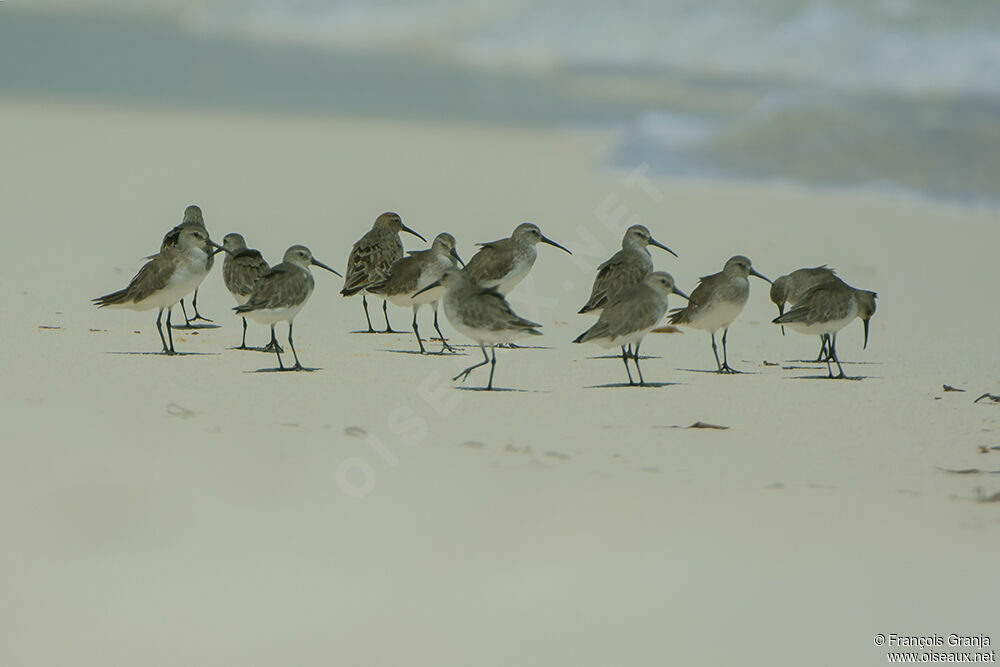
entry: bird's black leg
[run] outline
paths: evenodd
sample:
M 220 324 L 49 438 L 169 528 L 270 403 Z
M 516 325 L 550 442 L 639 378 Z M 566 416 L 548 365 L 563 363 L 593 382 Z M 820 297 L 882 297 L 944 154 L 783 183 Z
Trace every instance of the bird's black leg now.
M 831 363 L 831 358 L 828 353 L 825 358 L 828 368 L 828 374 L 830 378 L 833 378 Z M 829 334 L 821 334 L 821 339 L 823 342 L 824 348 L 828 350 L 828 344 Z
M 383 300 L 383 310 L 386 324 L 386 328 L 384 333 L 398 333 L 392 329 L 388 319 L 387 308 L 387 300 Z
M 445 351 L 454 352 L 454 348 L 448 344 L 444 336 L 439 327 L 438 320 L 438 302 L 433 302 L 432 306 L 434 310 L 434 326 L 442 343 L 442 348 L 441 352 L 444 353 Z
M 723 363 L 722 367 L 723 371 L 724 372 L 733 374 L 741 372 L 734 369 L 728 365 L 727 354 L 727 344 L 728 326 L 724 331 L 722 339 L 723 353 Z
M 495 367 L 496 362 L 495 349 L 495 345 L 491 345 L 491 367 L 487 390 L 492 390 L 492 383 Z
M 281 359 L 280 352 L 280 347 L 275 346 L 275 353 L 276 353 L 279 365 L 279 370 L 285 370 Z M 272 323 L 271 326 L 272 342 L 276 343 L 275 328 L 275 324 Z
M 480 347 L 484 355 L 484 361 L 473 365 L 467 368 L 451 379 L 454 381 L 460 379 L 465 380 L 473 370 L 486 364 L 490 361 L 483 345 L 481 343 Z
M 180 304 L 185 321 L 185 327 L 191 327 L 191 320 L 187 317 L 186 312 L 186 308 L 184 302 L 184 298 L 180 299 Z
M 421 354 L 426 354 L 426 352 L 419 334 L 418 327 L 417 318 L 417 314 L 418 308 L 413 306 L 413 319 L 412 326 L 419 345 Z
M 639 382 L 640 386 L 644 386 L 644 381 L 639 363 L 639 358 L 638 354 L 639 350 L 640 342 L 636 342 L 633 352 L 633 360 L 639 375 Z
M 167 308 L 166 326 L 169 342 L 169 350 L 167 353 L 172 355 L 175 354 L 174 344 L 172 338 L 172 329 L 171 322 L 172 306 Z
M 204 317 L 198 312 L 197 303 L 198 289 L 196 289 L 193 296 L 192 303 L 194 310 L 194 316 L 191 321 L 196 321 L 201 320 L 207 322 L 213 322 L 213 320 Z
M 847 377 L 843 370 L 840 362 L 837 356 L 835 347 L 836 339 L 836 332 L 828 337 L 829 345 L 828 344 L 829 355 L 836 363 L 840 374 L 835 378 L 840 379 L 846 379 Z
M 829 359 L 829 354 L 826 335 L 821 335 L 821 349 L 817 358 L 814 362 L 821 362 Z
M 272 326 L 271 333 L 271 339 L 269 343 L 264 347 L 264 351 L 269 352 L 275 352 L 279 353 L 284 351 L 278 342 L 276 338 L 274 329 Z
M 720 364 L 717 352 L 717 348 L 714 336 L 714 330 L 711 334 L 711 343 L 713 351 L 717 364 L 717 373 L 723 373 L 724 371 L 722 365 Z
M 630 343 L 627 347 L 627 352 L 628 356 L 634 359 L 636 359 L 636 357 L 631 344 Z
M 295 360 L 295 364 L 292 369 L 297 371 L 304 370 L 298 359 L 294 346 L 292 337 L 293 323 L 290 319 L 289 323 L 288 342 L 293 353 L 293 356 Z
M 247 350 L 245 341 L 247 328 L 247 322 L 245 317 L 242 318 L 243 329 L 242 340 L 241 345 L 236 349 Z
M 626 351 L 626 346 L 621 346 L 622 354 L 622 359 L 625 366 L 630 386 L 635 384 L 632 378 L 629 367 L 628 363 L 628 359 L 631 355 L 631 353 Z
M 365 312 L 366 320 L 368 324 L 368 333 L 376 333 L 372 326 L 369 315 L 366 297 L 364 294 L 362 294 L 364 311 Z
M 158 316 L 156 320 L 156 325 L 160 336 L 164 354 L 169 354 L 169 348 L 165 337 L 163 333 L 161 321 L 162 320 L 163 308 L 160 308 L 158 312 Z

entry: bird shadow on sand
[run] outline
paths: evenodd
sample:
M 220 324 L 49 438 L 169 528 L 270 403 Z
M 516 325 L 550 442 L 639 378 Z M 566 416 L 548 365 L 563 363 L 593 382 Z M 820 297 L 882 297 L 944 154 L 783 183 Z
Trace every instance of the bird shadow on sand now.
M 633 388 L 637 389 L 656 388 L 660 388 L 672 386 L 678 386 L 685 383 L 671 382 L 646 382 L 643 384 L 636 383 L 632 384 L 625 382 L 614 383 L 586 386 L 583 388 L 590 389 L 594 389 Z
M 211 329 L 222 328 L 222 325 L 211 323 L 213 324 L 186 324 L 184 325 L 172 324 L 171 329 L 175 331 L 194 330 Z
M 383 349 L 377 349 L 376 351 L 398 354 L 404 354 L 416 356 L 440 357 L 459 356 L 467 356 L 465 352 L 433 351 L 422 353 L 418 350 L 398 350 L 381 348 Z
M 839 380 L 860 381 L 868 379 L 882 379 L 877 376 L 859 376 L 831 377 L 827 374 L 821 374 L 819 375 L 800 375 L 783 378 L 787 380 L 823 380 L 832 381 Z
M 394 330 L 388 331 L 379 331 L 357 330 L 348 332 L 351 334 L 378 335 L 402 335 L 411 334 L 411 331 L 398 331 Z
M 284 368 L 266 368 L 254 370 L 242 371 L 245 373 L 253 374 L 264 373 L 277 373 L 314 372 L 323 370 L 322 368 L 318 367 L 313 368 L 307 367 L 296 369 L 289 367 Z
M 163 352 L 144 352 L 122 351 L 107 351 L 106 354 L 117 355 L 140 356 L 174 357 L 191 356 L 219 356 L 220 353 L 214 352 L 175 352 L 172 354 L 167 354 Z
M 821 364 L 825 365 L 825 360 L 805 359 L 790 359 L 783 362 L 789 364 L 798 364 L 802 363 L 811 364 Z M 883 365 L 883 362 L 867 361 L 859 361 L 841 360 L 841 363 L 848 363 L 854 365 Z M 799 368 L 811 368 L 807 366 Z
M 513 393 L 552 393 L 547 391 L 527 389 L 511 388 L 505 388 L 495 387 L 491 389 L 484 387 L 455 386 L 456 390 L 475 392 L 492 393 L 496 392 Z
M 678 371 L 696 373 L 715 375 L 750 375 L 761 374 L 760 371 L 750 370 L 739 370 L 734 373 L 720 373 L 716 370 L 704 369 L 677 368 Z
M 623 357 L 619 354 L 615 355 L 605 355 L 585 357 L 590 360 L 613 359 L 620 362 Z M 663 359 L 663 356 L 654 356 L 640 355 L 639 360 Z
M 274 350 L 263 346 L 257 347 L 253 347 L 249 346 L 245 347 L 234 347 L 225 348 L 229 350 L 245 352 L 254 352 L 271 354 L 275 354 Z M 284 350 L 281 351 L 284 353 Z

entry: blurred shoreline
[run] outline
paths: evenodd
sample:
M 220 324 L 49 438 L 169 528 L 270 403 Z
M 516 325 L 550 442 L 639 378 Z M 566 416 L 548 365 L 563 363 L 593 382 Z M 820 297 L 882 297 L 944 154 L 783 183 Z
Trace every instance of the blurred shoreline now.
M 795 86 L 786 81 L 631 65 L 575 63 L 559 67 L 472 66 L 429 48 L 422 51 L 393 48 L 352 49 L 249 38 L 237 32 L 199 29 L 169 13 L 47 12 L 4 6 L 0 8 L 0 60 L 21 65 L 0 70 L 0 100 L 83 103 L 158 110 L 230 112 L 601 132 L 613 138 L 611 147 L 595 168 L 619 170 L 645 165 L 664 179 L 758 184 L 865 192 L 896 198 L 936 201 L 992 210 L 1000 206 L 1000 101 L 986 90 L 941 91 L 830 90 L 814 85 Z

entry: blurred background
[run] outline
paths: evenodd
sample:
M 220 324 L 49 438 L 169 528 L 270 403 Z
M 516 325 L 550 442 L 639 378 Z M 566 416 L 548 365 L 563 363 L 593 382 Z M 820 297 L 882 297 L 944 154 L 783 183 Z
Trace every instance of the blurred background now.
M 0 100 L 62 101 L 174 110 L 213 110 L 469 124 L 530 126 L 611 133 L 613 147 L 602 166 L 613 168 L 645 163 L 665 177 L 777 183 L 869 191 L 995 208 L 1000 197 L 1000 3 L 977 0 L 647 0 L 476 0 L 464 2 L 437 0 L 79 0 L 46 3 L 45 9 L 12 0 L 0 3 Z

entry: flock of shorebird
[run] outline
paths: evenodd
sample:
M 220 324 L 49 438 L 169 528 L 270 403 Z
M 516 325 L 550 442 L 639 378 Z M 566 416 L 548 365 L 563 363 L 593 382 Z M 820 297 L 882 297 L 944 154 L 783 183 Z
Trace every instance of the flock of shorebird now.
M 271 327 L 271 340 L 263 350 L 275 352 L 280 370 L 303 370 L 292 341 L 292 323 L 315 289 L 309 266 L 317 266 L 344 278 L 343 296 L 361 294 L 369 333 L 375 333 L 368 311 L 367 294 L 382 298 L 387 333 L 392 333 L 386 303 L 413 308 L 412 327 L 422 354 L 426 352 L 416 318 L 422 305 L 431 305 L 443 352 L 454 351 L 438 326 L 437 305 L 440 300 L 451 326 L 479 346 L 485 359 L 464 370 L 452 380 L 466 379 L 474 369 L 491 364 L 487 389 L 492 389 L 497 345 L 510 345 L 527 336 L 540 335 L 540 325 L 516 315 L 505 296 L 526 277 L 536 259 L 536 244 L 543 243 L 571 252 L 544 235 L 536 224 L 522 223 L 509 238 L 483 244 L 467 264 L 460 260 L 453 235 L 441 232 L 427 250 L 404 252 L 400 231 L 427 240 L 404 224 L 399 215 L 388 211 L 377 217 L 373 226 L 351 249 L 345 277 L 314 257 L 306 246 L 293 245 L 285 252 L 282 263 L 271 268 L 258 250 L 248 248 L 241 234 L 227 234 L 221 246 L 211 240 L 199 206 L 186 208 L 182 222 L 165 235 L 158 253 L 151 256 L 125 289 L 94 299 L 96 306 L 158 311 L 156 323 L 165 354 L 174 354 L 171 308 L 179 302 L 187 325 L 203 318 L 197 310 L 197 290 L 213 265 L 216 253 L 224 252 L 223 279 L 238 305 L 233 310 L 243 317 L 243 339 L 238 349 L 246 349 L 247 318 Z M 590 298 L 579 312 L 600 314 L 596 323 L 573 341 L 577 343 L 591 342 L 605 348 L 619 347 L 630 385 L 645 385 L 639 363 L 639 348 L 645 335 L 656 328 L 668 311 L 667 298 L 673 293 L 687 300 L 687 306 L 670 311 L 669 322 L 709 332 L 718 373 L 737 373 L 727 362 L 727 328 L 741 313 L 749 297 L 749 275 L 772 282 L 756 271 L 746 256 L 731 257 L 720 272 L 702 278 L 689 296 L 679 289 L 670 274 L 655 270 L 648 246 L 653 245 L 677 256 L 672 250 L 653 238 L 646 226 L 632 225 L 625 233 L 620 250 L 598 267 Z M 846 378 L 836 352 L 836 333 L 859 317 L 864 325 L 864 343 L 867 347 L 869 321 L 876 309 L 875 293 L 850 287 L 825 266 L 795 270 L 771 283 L 770 295 L 780 314 L 773 322 L 822 339 L 818 362 L 826 361 L 829 377 Z M 288 344 L 295 360 L 294 366 L 284 366 L 274 325 L 288 321 Z M 193 292 L 194 317 L 189 320 L 183 298 Z M 721 329 L 723 357 L 720 362 L 714 334 Z M 631 358 L 640 380 L 634 382 L 628 362 Z M 166 337 L 161 321 L 166 310 Z M 839 373 L 835 376 L 830 362 L 836 363 Z

